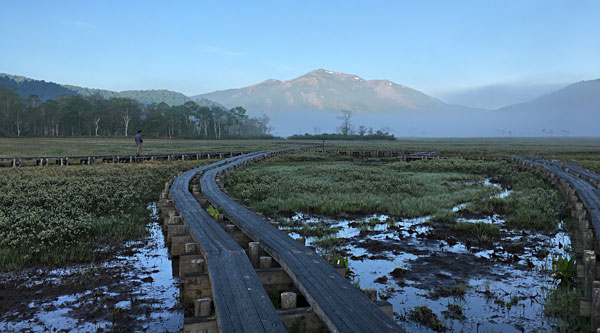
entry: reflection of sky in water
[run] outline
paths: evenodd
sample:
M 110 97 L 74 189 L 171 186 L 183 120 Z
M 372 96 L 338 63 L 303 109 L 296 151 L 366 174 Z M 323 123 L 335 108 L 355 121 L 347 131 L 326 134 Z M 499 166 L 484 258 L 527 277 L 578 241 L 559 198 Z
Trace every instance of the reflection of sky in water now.
M 526 331 L 547 331 L 552 321 L 543 315 L 543 301 L 548 289 L 554 287 L 550 271 L 552 257 L 560 255 L 569 257 L 567 250 L 571 247 L 570 239 L 564 231 L 561 223 L 559 232 L 552 236 L 537 234 L 527 234 L 503 229 L 503 240 L 491 249 L 468 249 L 463 243 L 459 242 L 450 246 L 446 241 L 418 238 L 417 234 L 435 232 L 427 223 L 432 216 L 426 216 L 398 221 L 390 221 L 387 215 L 373 215 L 363 218 L 351 220 L 339 220 L 302 214 L 298 214 L 291 218 L 305 224 L 326 223 L 332 227 L 342 228 L 336 233 L 337 237 L 351 239 L 344 247 L 352 256 L 368 258 L 369 252 L 359 246 L 364 239 L 377 240 L 391 244 L 402 241 L 403 246 L 409 246 L 417 253 L 427 253 L 422 255 L 404 252 L 400 246 L 392 252 L 387 250 L 379 254 L 388 259 L 378 259 L 350 260 L 350 268 L 362 288 L 376 288 L 379 293 L 392 294 L 388 301 L 392 303 L 396 312 L 402 314 L 417 306 L 426 305 L 453 331 L 507 332 L 520 332 L 519 327 Z M 427 297 L 431 290 L 424 290 L 416 287 L 428 281 L 418 281 L 404 280 L 405 286 L 402 287 L 388 274 L 396 268 L 411 270 L 411 264 L 421 256 L 427 257 L 436 250 L 461 254 L 461 258 L 486 259 L 490 260 L 489 278 L 472 278 L 461 282 L 468 285 L 465 296 L 460 298 L 444 297 L 434 300 Z M 524 253 L 518 255 L 515 263 L 502 263 L 514 257 L 499 244 L 517 244 L 527 242 L 535 244 L 533 248 L 524 247 Z M 447 310 L 449 304 L 460 305 L 467 320 L 462 321 L 443 318 L 442 311 Z M 495 214 L 481 219 L 456 219 L 465 222 L 482 222 L 502 225 L 504 221 Z M 380 223 L 373 227 L 363 227 L 370 231 L 368 236 L 360 236 L 361 227 L 352 227 L 351 224 L 365 224 L 376 218 Z M 486 179 L 484 185 L 498 187 L 502 191 L 493 198 L 505 198 L 512 192 Z M 399 322 L 409 331 L 427 331 L 426 328 L 411 322 Z M 497 299 L 509 303 L 513 296 L 519 297 L 518 303 L 509 309 L 498 304 Z M 387 276 L 388 280 L 384 283 L 377 283 L 373 281 L 383 276 Z M 467 202 L 452 208 L 455 212 L 465 207 Z M 316 239 L 309 236 L 306 241 L 310 246 Z M 547 254 L 537 257 L 542 249 L 548 250 Z M 301 237 L 296 233 L 291 231 L 290 236 L 296 238 Z M 453 278 L 450 272 L 439 271 Z M 485 293 L 487 288 L 491 293 L 492 297 Z
M 116 267 L 131 264 L 135 269 L 130 272 L 125 272 L 124 281 L 135 281 L 140 284 L 136 287 L 132 288 L 135 292 L 131 294 L 135 300 L 153 300 L 152 304 L 146 303 L 151 309 L 148 318 L 144 312 L 133 319 L 144 323 L 144 327 L 149 331 L 178 331 L 182 328 L 183 318 L 183 312 L 173 309 L 179 302 L 179 288 L 172 274 L 171 262 L 168 258 L 168 251 L 164 244 L 164 239 L 161 226 L 156 222 L 152 222 L 150 226 L 150 236 L 145 241 L 128 243 L 133 247 L 137 247 L 135 254 L 126 256 L 117 256 L 117 260 L 96 265 L 104 267 Z M 86 331 L 95 331 L 99 328 L 111 328 L 113 324 L 109 321 L 92 323 L 79 320 L 68 316 L 72 306 L 84 305 L 82 297 L 89 295 L 93 292 L 89 290 L 78 294 L 62 295 L 55 299 L 32 302 L 27 306 L 37 309 L 33 319 L 28 321 L 10 322 L 6 321 L 0 317 L 0 328 L 4 331 L 17 331 L 24 330 L 43 331 L 46 327 L 69 330 Z M 47 281 L 52 281 L 58 284 L 62 277 L 82 270 L 82 266 L 72 266 L 65 268 L 50 270 L 51 277 L 45 280 L 34 280 L 31 284 L 38 284 Z M 148 206 L 151 212 L 150 217 L 154 221 L 158 219 L 156 202 Z M 114 306 L 126 310 L 131 307 L 131 301 L 120 301 Z M 99 288 L 107 296 L 119 296 L 119 294 L 110 291 L 105 285 Z M 153 282 L 143 282 L 139 280 L 148 276 L 152 278 Z M 140 272 L 147 272 L 139 276 L 135 274 Z M 37 270 L 38 275 L 43 271 Z M 130 315 L 135 314 L 124 312 Z

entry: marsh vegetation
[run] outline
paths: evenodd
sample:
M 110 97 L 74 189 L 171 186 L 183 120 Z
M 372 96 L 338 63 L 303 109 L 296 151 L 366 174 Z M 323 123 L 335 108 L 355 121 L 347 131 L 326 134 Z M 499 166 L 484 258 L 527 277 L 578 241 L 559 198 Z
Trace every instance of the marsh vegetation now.
M 273 158 L 230 173 L 224 181 L 231 194 L 252 208 L 280 222 L 280 227 L 294 237 L 305 237 L 308 245 L 320 252 L 333 253 L 348 260 L 349 277 L 360 288 L 378 288 L 380 297 L 392 302 L 404 326 L 423 325 L 433 330 L 530 330 L 553 326 L 557 328 L 578 326 L 562 314 L 548 312 L 560 297 L 551 297 L 555 289 L 552 260 L 559 255 L 570 257 L 570 240 L 567 235 L 570 224 L 569 211 L 559 192 L 534 173 L 517 171 L 507 160 L 481 160 L 447 159 L 405 162 L 392 158 L 354 158 L 342 155 L 300 152 Z
M 168 163 L 145 163 L 130 165 L 108 165 L 34 168 L 0 169 L 0 259 L 0 270 L 13 270 L 32 265 L 58 265 L 101 260 L 112 253 L 112 247 L 147 235 L 145 220 L 147 216 L 146 203 L 158 200 L 158 195 L 165 181 L 179 172 L 197 166 L 199 161 Z

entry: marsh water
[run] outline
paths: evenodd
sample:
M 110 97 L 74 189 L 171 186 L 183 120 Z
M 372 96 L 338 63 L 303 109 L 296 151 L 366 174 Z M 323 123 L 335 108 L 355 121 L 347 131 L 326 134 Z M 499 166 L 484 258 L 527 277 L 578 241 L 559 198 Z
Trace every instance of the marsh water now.
M 150 203 L 148 207 L 149 211 L 149 236 L 143 240 L 128 242 L 118 249 L 110 260 L 91 264 L 70 266 L 61 268 L 29 270 L 18 272 L 0 274 L 0 293 L 3 297 L 0 316 L 0 331 L 42 331 L 46 330 L 107 331 L 180 331 L 183 323 L 183 311 L 179 299 L 179 282 L 173 277 L 171 263 L 158 219 L 156 203 Z
M 543 306 L 545 297 L 550 289 L 556 287 L 551 275 L 552 258 L 560 255 L 569 257 L 570 239 L 561 225 L 558 231 L 550 233 L 515 231 L 505 228 L 503 219 L 496 214 L 489 216 L 481 216 L 475 219 L 460 217 L 456 221 L 489 223 L 500 225 L 502 236 L 488 244 L 480 244 L 452 233 L 440 223 L 432 223 L 430 215 L 408 219 L 393 219 L 385 215 L 378 215 L 349 219 L 335 219 L 322 216 L 297 214 L 288 220 L 288 224 L 303 225 L 314 225 L 325 224 L 334 229 L 334 235 L 342 240 L 336 250 L 349 259 L 350 279 L 362 288 L 376 288 L 380 298 L 392 303 L 400 324 L 409 331 L 433 331 L 422 325 L 417 309 L 429 308 L 447 330 L 459 332 L 525 332 L 548 331 L 557 323 L 544 315 Z M 307 246 L 314 246 L 318 252 L 330 252 L 319 241 L 319 237 L 306 237 Z M 300 237 L 295 228 L 283 227 L 294 238 Z M 502 188 L 497 197 L 507 197 L 511 192 Z M 459 212 L 467 203 L 455 206 L 454 211 Z M 486 180 L 484 185 L 501 187 Z

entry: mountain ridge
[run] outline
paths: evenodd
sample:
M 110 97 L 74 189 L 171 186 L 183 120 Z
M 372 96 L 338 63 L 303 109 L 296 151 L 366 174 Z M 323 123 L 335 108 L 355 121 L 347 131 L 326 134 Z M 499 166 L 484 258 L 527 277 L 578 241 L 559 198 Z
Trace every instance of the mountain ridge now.
M 591 80 L 583 80 L 569 85 L 563 88 L 528 101 L 511 105 L 497 109 L 500 112 L 535 112 L 539 112 L 543 109 L 546 112 L 558 112 L 569 111 L 574 109 L 582 111 L 584 110 L 600 112 L 600 79 L 593 79 Z
M 115 97 L 135 99 L 143 104 L 148 104 L 164 102 L 170 106 L 177 105 L 181 105 L 189 101 L 194 101 L 201 106 L 225 108 L 220 104 L 207 99 L 193 99 L 181 93 L 165 89 L 135 90 L 114 91 L 102 89 L 82 87 L 73 85 L 61 84 L 49 81 L 33 79 L 22 76 L 4 73 L 0 73 L 0 89 L 6 88 L 15 90 L 23 98 L 27 98 L 30 94 L 35 94 L 43 101 L 50 99 L 55 99 L 61 95 L 72 95 L 89 96 L 98 94 L 104 98 L 111 98 Z
M 337 112 L 343 108 L 358 113 L 369 112 L 424 111 L 442 109 L 449 107 L 457 108 L 461 106 L 453 106 L 417 90 L 388 80 L 366 80 L 356 75 L 332 71 L 320 68 L 309 72 L 301 76 L 285 81 L 270 79 L 250 86 L 234 89 L 230 89 L 192 96 L 192 98 L 207 98 L 228 106 L 237 104 L 245 107 L 250 111 L 264 110 L 269 111 L 286 109 L 293 110 L 316 110 Z

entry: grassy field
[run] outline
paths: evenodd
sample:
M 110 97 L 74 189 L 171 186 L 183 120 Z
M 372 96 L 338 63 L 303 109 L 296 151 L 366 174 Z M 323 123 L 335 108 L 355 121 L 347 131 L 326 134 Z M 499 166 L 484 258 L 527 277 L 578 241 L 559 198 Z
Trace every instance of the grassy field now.
M 133 137 L 125 138 L 105 138 L 84 137 L 80 138 L 0 138 L 0 158 L 7 157 L 75 156 L 133 155 L 138 151 Z M 195 152 L 226 151 L 273 149 L 282 147 L 282 140 L 188 140 L 180 139 L 144 139 L 142 154 L 190 153 Z
M 379 213 L 399 217 L 409 218 L 430 215 L 439 220 L 447 219 L 451 208 L 465 202 L 474 202 L 466 208 L 471 212 L 489 213 L 491 209 L 501 213 L 508 213 L 507 224 L 515 228 L 548 229 L 556 228 L 559 217 L 566 215 L 566 206 L 558 191 L 530 172 L 518 172 L 509 161 L 501 160 L 486 161 L 453 159 L 407 162 L 388 159 L 384 162 L 374 158 L 355 160 L 351 157 L 305 152 L 295 152 L 263 161 L 229 174 L 225 179 L 226 185 L 232 194 L 254 209 L 274 217 L 290 216 L 298 212 L 328 215 L 339 217 Z M 484 178 L 489 178 L 514 190 L 508 198 L 489 198 L 500 191 L 497 187 L 483 185 Z
M 368 141 L 359 142 L 353 141 L 331 141 L 325 142 L 335 148 L 374 149 L 404 149 L 414 151 L 437 151 L 447 156 L 482 157 L 500 157 L 514 155 L 539 155 L 550 158 L 579 158 L 585 158 L 600 154 L 600 138 L 575 138 L 557 137 L 555 138 L 400 138 L 396 140 Z
M 172 163 L 107 164 L 94 166 L 49 167 L 43 170 L 36 168 L 0 168 L 0 254 L 0 270 L 12 270 L 33 265 L 58 265 L 101 260 L 112 251 L 112 246 L 117 246 L 125 241 L 146 235 L 145 221 L 149 213 L 146 207 L 149 202 L 158 200 L 158 196 L 165 182 L 179 172 L 193 168 L 210 161 L 198 161 L 180 161 Z
M 583 163 L 594 162 L 600 154 L 600 138 L 401 138 L 396 140 L 366 141 L 326 141 L 327 148 L 354 149 L 403 149 L 409 151 L 437 151 L 447 156 L 482 157 L 506 157 L 514 154 L 523 155 L 536 155 L 548 158 L 566 158 L 579 160 Z M 76 156 L 98 155 L 135 154 L 136 148 L 133 138 L 104 138 L 84 137 L 82 138 L 0 138 L 0 157 Z M 281 147 L 287 145 L 286 140 L 209 140 L 153 139 L 147 138 L 144 143 L 143 154 L 179 153 L 190 152 L 234 150 L 255 150 Z

